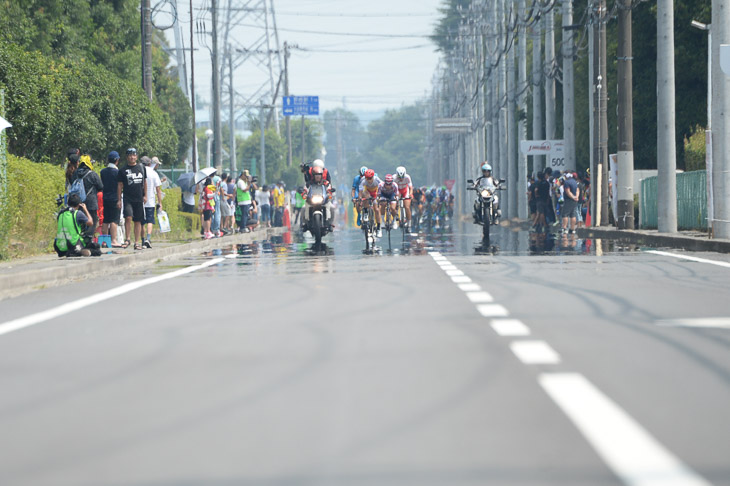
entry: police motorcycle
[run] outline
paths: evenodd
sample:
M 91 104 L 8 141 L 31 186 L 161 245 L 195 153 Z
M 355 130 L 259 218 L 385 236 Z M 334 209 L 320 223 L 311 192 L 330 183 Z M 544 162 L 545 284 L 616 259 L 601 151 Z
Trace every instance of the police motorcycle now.
M 332 221 L 334 216 L 330 202 L 332 195 L 336 190 L 322 183 L 312 182 L 310 186 L 306 189 L 305 200 L 304 215 L 302 219 L 302 227 L 303 231 L 309 231 L 315 240 L 315 248 L 320 248 L 322 237 L 333 231 Z
M 497 206 L 497 191 L 503 190 L 502 184 L 507 181 L 503 179 L 498 180 L 496 186 L 492 187 L 484 184 L 480 184 L 480 180 L 475 181 L 471 179 L 466 181 L 473 186 L 466 189 L 472 190 L 477 193 L 474 205 L 474 223 L 483 226 L 483 239 L 488 240 L 490 236 L 490 226 L 498 223 L 501 213 Z

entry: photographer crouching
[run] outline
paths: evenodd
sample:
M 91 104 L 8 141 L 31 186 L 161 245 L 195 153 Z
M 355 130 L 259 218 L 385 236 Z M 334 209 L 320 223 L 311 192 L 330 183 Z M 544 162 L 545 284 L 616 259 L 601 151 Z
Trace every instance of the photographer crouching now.
M 100 256 L 101 254 L 98 244 L 92 243 L 94 228 L 94 223 L 92 217 L 85 204 L 81 203 L 80 198 L 77 194 L 71 194 L 68 198 L 68 207 L 64 209 L 58 214 L 57 221 L 57 235 L 54 241 L 54 247 L 59 257 Z

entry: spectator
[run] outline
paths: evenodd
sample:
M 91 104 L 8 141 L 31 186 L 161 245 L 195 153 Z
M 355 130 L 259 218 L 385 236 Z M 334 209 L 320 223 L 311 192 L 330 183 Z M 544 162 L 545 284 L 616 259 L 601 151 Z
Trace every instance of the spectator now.
M 104 187 L 103 192 L 103 206 L 104 210 L 103 219 L 102 234 L 106 234 L 110 235 L 113 249 L 122 247 L 117 240 L 118 224 L 120 220 L 120 210 L 117 206 L 118 198 L 117 190 L 119 154 L 115 151 L 111 151 L 107 158 L 108 166 L 100 172 L 100 177 Z
M 75 153 L 68 155 L 67 164 L 65 172 L 65 192 L 68 193 L 70 187 L 73 183 L 74 179 L 74 174 L 78 168 L 80 156 Z
M 546 230 L 550 215 L 552 214 L 552 206 L 550 198 L 551 188 L 549 177 L 550 172 L 546 169 L 545 171 L 539 174 L 539 179 L 536 190 L 537 199 L 536 203 L 537 217 L 536 228 L 538 231 L 542 231 Z
M 295 196 L 294 219 L 295 224 L 299 222 L 300 216 L 303 209 L 305 205 L 305 200 L 303 194 L 304 188 L 300 186 L 297 190 Z
M 239 221 L 239 232 L 247 232 L 251 231 L 247 227 L 247 223 L 250 206 L 252 204 L 250 191 L 251 187 L 245 170 L 240 176 L 236 186 L 236 200 L 240 211 L 241 217 Z
M 126 152 L 127 160 L 127 164 L 118 172 L 118 183 L 117 194 L 118 198 L 117 207 L 122 209 L 122 202 L 124 203 L 123 212 L 125 219 L 125 230 L 126 238 L 122 247 L 127 248 L 130 244 L 130 236 L 132 229 L 132 224 L 134 224 L 134 250 L 140 250 L 143 248 L 140 242 L 142 230 L 142 224 L 145 220 L 144 204 L 146 201 L 146 172 L 143 166 L 137 163 L 137 152 L 135 148 L 128 148 Z M 122 201 L 122 194 L 125 196 Z
M 228 186 L 227 181 L 228 177 L 228 173 L 222 173 L 221 180 L 217 187 L 220 203 L 219 202 L 221 218 L 220 236 L 230 234 L 228 229 L 229 227 L 230 208 L 228 200 Z
M 85 206 L 91 215 L 93 222 L 92 234 L 97 230 L 99 218 L 98 213 L 98 202 L 97 193 L 103 191 L 104 185 L 98 174 L 93 170 L 92 161 L 90 155 L 82 155 L 79 160 L 79 165 L 73 176 L 74 180 L 81 179 L 83 183 L 86 194 Z
M 247 223 L 247 231 L 254 231 L 259 224 L 259 218 L 258 216 L 259 212 L 255 199 L 252 203 L 249 216 Z
M 221 205 L 221 196 L 220 198 L 221 185 L 223 181 L 222 177 L 216 174 L 212 176 L 212 183 L 215 187 L 214 194 L 214 208 L 213 217 L 211 225 L 211 232 L 217 237 L 223 236 L 221 231 L 220 231 L 222 214 Z
M 59 257 L 91 256 L 91 251 L 87 247 L 91 246 L 91 238 L 93 235 L 93 220 L 85 204 L 81 203 L 80 198 L 77 194 L 71 194 L 68 199 L 68 207 L 60 212 L 57 218 L 57 235 L 54 241 L 54 248 Z
M 274 189 L 272 193 L 273 197 L 274 205 L 274 214 L 273 218 L 274 222 L 274 226 L 279 227 L 283 225 L 283 215 L 284 209 L 286 202 L 286 194 L 283 181 L 279 181 Z
M 195 195 L 194 197 L 195 186 L 191 186 L 191 190 L 182 190 L 182 212 L 189 213 L 195 213 Z
M 203 185 L 203 189 L 201 193 L 201 205 L 203 217 L 203 221 L 202 226 L 205 239 L 210 239 L 215 236 L 211 230 L 211 225 L 215 208 L 215 186 L 212 181 L 211 177 L 207 177 Z
M 565 234 L 570 233 L 575 233 L 576 223 L 577 223 L 578 203 L 580 193 L 577 182 L 571 173 L 567 172 L 565 175 L 563 186 L 563 202 L 561 205 L 562 232 Z M 567 228 L 570 224 L 570 229 Z
M 263 226 L 267 227 L 271 227 L 270 220 L 271 211 L 270 200 L 271 195 L 268 186 L 264 185 L 262 189 L 257 192 L 256 197 L 256 202 L 258 207 L 259 213 L 259 223 Z
M 158 174 L 155 169 L 159 166 L 159 162 L 156 163 L 152 161 L 157 158 L 152 159 L 143 155 L 142 160 L 145 169 L 146 185 L 146 200 L 144 204 L 146 231 L 146 237 L 143 237 L 142 243 L 144 247 L 151 248 L 151 236 L 155 221 L 155 210 L 160 211 L 162 200 L 163 195 L 161 190 L 162 182 Z

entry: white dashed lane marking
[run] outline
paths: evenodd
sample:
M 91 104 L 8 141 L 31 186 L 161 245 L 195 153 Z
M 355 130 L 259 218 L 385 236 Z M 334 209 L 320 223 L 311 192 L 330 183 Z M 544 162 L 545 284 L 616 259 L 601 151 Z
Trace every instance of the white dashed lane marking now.
M 522 321 L 515 319 L 493 319 L 491 322 L 491 326 L 498 335 L 505 337 L 525 336 L 530 334 L 530 330 Z
M 472 282 L 471 278 L 470 278 L 466 276 L 452 276 L 451 278 L 454 283 L 458 283 L 461 284 L 466 283 L 470 283 Z
M 462 284 L 457 285 L 462 291 L 467 292 L 473 292 L 480 291 L 481 287 L 477 284 L 471 283 L 466 283 Z
M 510 347 L 513 352 L 523 363 L 533 365 L 556 364 L 560 362 L 560 357 L 545 341 L 515 341 L 510 344 Z
M 730 328 L 730 318 L 717 317 L 715 318 L 705 318 L 662 320 L 656 322 L 657 326 L 670 327 L 681 327 L 704 328 Z
M 482 303 L 493 302 L 493 298 L 489 293 L 482 291 L 477 292 L 467 292 L 466 295 L 469 300 L 473 303 Z
M 497 304 L 481 304 L 477 305 L 477 309 L 483 317 L 505 317 L 509 315 L 509 313 L 505 307 L 501 305 Z

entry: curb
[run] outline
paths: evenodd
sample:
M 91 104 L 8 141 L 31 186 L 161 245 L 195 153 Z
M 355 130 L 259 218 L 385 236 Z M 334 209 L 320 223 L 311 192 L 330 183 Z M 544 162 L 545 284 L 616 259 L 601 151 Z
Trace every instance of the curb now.
M 633 243 L 644 244 L 649 246 L 664 247 L 694 251 L 703 251 L 723 253 L 730 253 L 730 240 L 720 239 L 706 239 L 681 235 L 683 234 L 668 234 L 648 233 L 632 230 L 620 230 L 613 228 L 578 228 L 577 231 L 578 236 L 584 238 L 605 238 L 622 240 Z
M 238 234 L 225 237 L 179 244 L 167 247 L 143 250 L 142 252 L 98 257 L 87 257 L 75 259 L 62 259 L 54 260 L 54 265 L 49 268 L 28 270 L 28 271 L 0 275 L 0 299 L 11 297 L 43 288 L 59 286 L 69 281 L 99 276 L 113 270 L 130 268 L 158 261 L 225 247 L 235 244 L 247 243 L 283 234 L 290 230 L 284 228 L 269 228 L 251 233 Z M 61 261 L 65 265 L 58 265 Z

